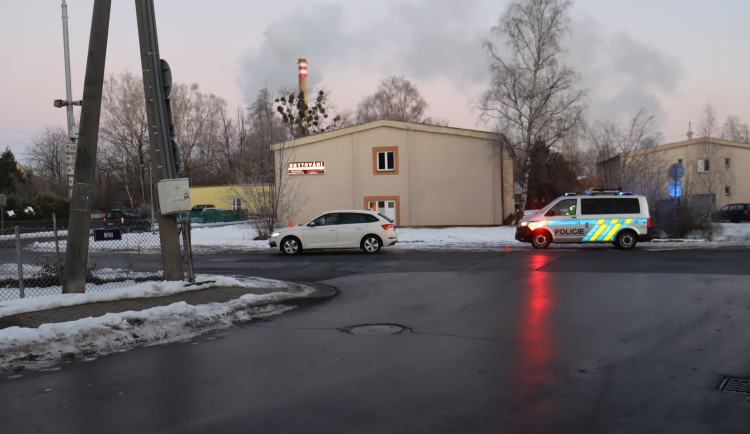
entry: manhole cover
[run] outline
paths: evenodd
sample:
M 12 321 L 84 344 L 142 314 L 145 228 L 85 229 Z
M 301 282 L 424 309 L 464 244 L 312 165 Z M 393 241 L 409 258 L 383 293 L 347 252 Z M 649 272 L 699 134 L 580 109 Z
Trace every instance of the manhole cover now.
M 401 333 L 406 328 L 396 324 L 365 324 L 363 325 L 357 325 L 343 328 L 339 330 L 349 333 L 360 335 L 384 335 Z
M 719 388 L 720 390 L 733 393 L 737 393 L 741 394 L 750 395 L 750 380 L 730 377 L 726 377 L 722 382 Z

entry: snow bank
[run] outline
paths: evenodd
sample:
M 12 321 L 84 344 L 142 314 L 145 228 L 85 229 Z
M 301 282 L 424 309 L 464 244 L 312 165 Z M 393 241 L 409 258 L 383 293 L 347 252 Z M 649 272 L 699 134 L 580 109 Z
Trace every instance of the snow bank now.
M 397 228 L 399 242 L 393 247 L 401 249 L 416 249 L 427 248 L 431 249 L 450 248 L 483 248 L 492 247 L 497 248 L 509 245 L 525 244 L 515 240 L 515 227 L 503 226 L 495 227 L 461 227 L 439 228 Z
M 199 333 L 283 312 L 293 308 L 273 303 L 311 293 L 314 289 L 271 280 L 251 278 L 239 280 L 223 276 L 202 276 L 204 284 L 187 287 L 181 282 L 146 283 L 127 288 L 100 293 L 48 296 L 2 303 L 0 316 L 6 316 L 11 314 L 98 301 L 116 300 L 125 298 L 161 296 L 213 286 L 276 287 L 281 291 L 268 294 L 245 294 L 238 299 L 223 303 L 212 303 L 193 306 L 183 302 L 143 310 L 107 314 L 97 318 L 90 317 L 68 322 L 44 324 L 36 329 L 13 327 L 0 330 L 0 372 L 22 366 L 38 369 L 63 360 L 100 355 L 129 349 L 136 345 L 157 342 L 162 343 L 190 338 Z M 209 278 L 217 282 L 213 283 L 204 282 Z
M 242 280 L 226 276 L 198 275 L 196 285 L 187 286 L 186 282 L 165 281 L 159 282 L 147 282 L 119 289 L 113 289 L 101 292 L 89 292 L 81 294 L 59 294 L 0 302 L 0 318 L 16 314 L 95 302 L 109 301 L 133 298 L 165 296 L 181 292 L 203 289 L 214 286 L 227 286 L 252 288 L 287 287 L 287 283 L 273 280 L 257 278 L 242 278 Z

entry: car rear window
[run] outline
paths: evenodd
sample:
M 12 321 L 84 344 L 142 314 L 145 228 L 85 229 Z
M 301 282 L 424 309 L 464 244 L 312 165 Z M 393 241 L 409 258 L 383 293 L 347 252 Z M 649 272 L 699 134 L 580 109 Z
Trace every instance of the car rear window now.
M 378 215 L 386 219 L 388 222 L 393 223 L 394 223 L 394 220 L 393 220 L 388 217 L 384 215 L 379 213 Z
M 105 218 L 111 219 L 120 218 L 122 215 L 122 213 L 118 211 L 117 212 L 109 211 L 105 213 Z
M 640 204 L 638 198 L 594 198 L 588 199 L 581 199 L 581 215 L 588 215 L 615 214 L 636 214 L 640 213 Z

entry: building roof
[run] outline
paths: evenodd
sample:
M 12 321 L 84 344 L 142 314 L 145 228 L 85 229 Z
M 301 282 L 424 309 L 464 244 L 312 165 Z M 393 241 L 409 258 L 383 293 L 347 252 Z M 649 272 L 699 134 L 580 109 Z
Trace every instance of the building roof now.
M 664 151 L 680 147 L 684 147 L 696 144 L 710 142 L 713 144 L 742 148 L 746 149 L 750 149 L 750 144 L 714 138 L 704 137 L 661 145 L 649 148 L 640 149 L 629 152 L 630 155 L 638 155 Z M 615 158 L 626 153 L 621 153 L 610 159 Z
M 386 120 L 375 121 L 335 130 L 278 143 L 271 146 L 271 150 L 277 150 L 283 147 L 296 147 L 342 136 L 382 127 L 437 133 L 492 140 L 497 140 L 501 138 L 501 134 L 483 131 L 465 129 L 432 125 L 417 123 Z

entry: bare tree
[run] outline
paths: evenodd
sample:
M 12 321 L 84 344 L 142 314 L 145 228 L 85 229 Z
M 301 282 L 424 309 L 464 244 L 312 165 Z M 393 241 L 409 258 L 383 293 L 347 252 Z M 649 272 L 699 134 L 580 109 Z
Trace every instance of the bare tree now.
M 704 142 L 699 144 L 694 156 L 699 165 L 695 182 L 695 194 L 704 195 L 711 199 L 706 201 L 705 212 L 711 212 L 715 206 L 715 198 L 719 191 L 729 180 L 730 174 L 728 168 L 724 163 L 724 159 L 730 157 L 730 152 L 725 146 L 718 144 L 714 141 L 719 135 L 719 130 L 716 113 L 710 102 L 705 104 L 699 123 L 699 134 L 708 139 Z
M 51 190 L 57 194 L 62 195 L 67 192 L 67 180 L 65 153 L 65 145 L 69 140 L 67 136 L 67 130 L 59 125 L 47 125 L 32 137 L 32 143 L 28 150 L 29 157 L 34 175 L 39 178 L 43 178 L 51 184 Z
M 586 107 L 586 92 L 577 88 L 580 81 L 579 74 L 572 68 L 563 64 L 561 40 L 570 30 L 567 12 L 572 3 L 567 0 L 521 0 L 511 4 L 492 31 L 503 40 L 511 54 L 503 56 L 491 41 L 485 41 L 485 46 L 491 57 L 492 80 L 490 89 L 484 93 L 482 100 L 478 107 L 481 111 L 481 119 L 487 122 L 496 121 L 498 131 L 504 133 L 517 155 L 522 155 L 520 184 L 522 189 L 520 211 L 516 216 L 516 224 L 524 215 L 528 193 L 531 149 L 537 143 L 543 143 L 550 148 L 556 147 L 562 139 L 576 132 L 582 122 Z
M 719 130 L 716 112 L 712 104 L 706 103 L 703 108 L 701 117 L 698 125 L 699 131 L 699 135 L 702 137 L 717 138 L 719 135 Z
M 750 130 L 747 123 L 741 123 L 739 118 L 733 115 L 729 115 L 722 129 L 721 138 L 727 140 L 743 143 L 750 143 Z
M 637 113 L 624 128 L 618 122 L 604 122 L 596 121 L 590 126 L 586 128 L 586 136 L 589 146 L 589 164 L 596 165 L 596 172 L 600 186 L 607 188 L 615 188 L 638 189 L 645 181 L 641 179 L 644 173 L 651 175 L 652 168 L 655 164 L 653 156 L 648 153 L 639 151 L 658 145 L 662 135 L 655 131 L 655 116 L 642 108 Z
M 375 93 L 364 98 L 358 105 L 356 112 L 356 122 L 359 124 L 383 119 L 388 120 L 431 124 L 447 126 L 448 122 L 441 119 L 434 119 L 426 116 L 429 106 L 415 85 L 409 80 L 402 76 L 391 76 L 381 80 Z

